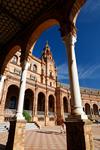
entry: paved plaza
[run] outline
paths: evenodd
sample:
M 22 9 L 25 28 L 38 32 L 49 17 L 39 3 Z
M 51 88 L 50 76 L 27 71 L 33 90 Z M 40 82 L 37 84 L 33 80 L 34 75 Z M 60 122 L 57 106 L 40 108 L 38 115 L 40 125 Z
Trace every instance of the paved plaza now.
M 65 133 L 61 133 L 60 126 L 55 126 L 57 127 L 50 128 L 46 127 L 46 128 L 31 130 L 27 130 L 26 132 L 25 145 L 25 150 L 67 150 L 66 145 L 66 135 Z M 100 125 L 94 124 L 93 125 L 93 129 L 92 127 L 93 132 L 94 146 L 95 146 L 94 150 L 100 150 Z M 4 150 L 5 149 L 5 145 L 7 140 L 7 132 L 2 132 L 4 133 L 0 133 L 0 150 Z

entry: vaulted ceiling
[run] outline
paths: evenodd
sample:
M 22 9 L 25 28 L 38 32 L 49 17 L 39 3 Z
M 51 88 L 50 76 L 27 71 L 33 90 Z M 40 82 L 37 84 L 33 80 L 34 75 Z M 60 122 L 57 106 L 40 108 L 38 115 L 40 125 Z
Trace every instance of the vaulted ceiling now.
M 27 38 L 28 33 L 31 32 L 36 29 L 37 26 L 41 23 L 43 19 L 48 18 L 58 18 L 62 16 L 62 14 L 69 14 L 75 1 L 78 1 L 76 0 L 0 0 L 0 65 L 1 65 L 5 58 L 5 55 L 7 55 L 9 45 L 14 42 L 19 40 L 20 41 L 25 39 L 23 38 Z

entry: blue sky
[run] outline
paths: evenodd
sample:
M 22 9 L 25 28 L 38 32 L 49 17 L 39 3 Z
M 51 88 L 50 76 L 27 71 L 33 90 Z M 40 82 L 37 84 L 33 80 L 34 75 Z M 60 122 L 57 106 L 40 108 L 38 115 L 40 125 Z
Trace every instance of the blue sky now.
M 87 0 L 86 4 L 85 4 L 81 10 L 79 17 L 78 15 L 77 24 L 77 40 L 75 49 L 79 76 L 80 86 L 84 87 L 100 89 L 100 0 Z M 69 83 L 68 69 L 67 60 L 66 49 L 61 37 L 59 29 L 59 26 L 54 26 L 42 33 L 35 46 L 33 53 L 35 56 L 40 57 L 44 46 L 46 41 L 48 40 L 57 68 L 58 72 L 58 78 L 60 82 L 65 83 Z

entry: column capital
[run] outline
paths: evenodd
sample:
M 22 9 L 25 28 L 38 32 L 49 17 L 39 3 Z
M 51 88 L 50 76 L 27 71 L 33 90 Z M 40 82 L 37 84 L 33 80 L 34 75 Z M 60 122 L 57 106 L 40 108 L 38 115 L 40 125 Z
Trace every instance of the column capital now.
M 69 36 L 67 35 L 72 35 L 76 37 L 77 31 L 76 27 L 74 23 L 69 21 L 67 23 L 63 21 L 60 23 L 60 30 L 62 39 L 63 38 Z
M 25 62 L 29 62 L 30 60 L 31 52 L 29 51 L 21 50 L 21 53 L 20 60 L 22 67 L 24 63 L 25 65 Z
M 77 36 L 72 34 L 71 32 L 66 36 L 65 36 L 62 38 L 65 43 L 67 42 L 68 45 L 73 45 L 74 46 L 77 40 Z

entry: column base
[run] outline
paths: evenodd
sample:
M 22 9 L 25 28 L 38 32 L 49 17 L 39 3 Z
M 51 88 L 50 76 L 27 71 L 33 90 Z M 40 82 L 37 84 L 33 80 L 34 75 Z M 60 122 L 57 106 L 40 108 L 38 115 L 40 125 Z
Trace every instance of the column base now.
M 45 118 L 45 126 L 48 126 L 49 124 L 49 117 L 47 115 Z
M 67 149 L 70 150 L 94 150 L 93 141 L 92 133 L 92 129 L 91 125 L 92 125 L 91 121 L 88 120 L 88 119 L 85 121 L 81 120 L 83 119 L 78 120 L 74 118 L 75 119 L 67 119 L 66 123 L 65 121 L 66 128 L 67 144 Z
M 38 121 L 38 116 L 36 115 L 37 116 L 33 116 L 33 121 L 39 122 Z
M 18 121 L 14 120 L 16 121 L 10 121 L 10 127 L 8 139 L 6 147 L 6 150 L 24 150 L 24 145 L 25 133 L 25 129 L 26 121 Z
M 22 113 L 17 113 L 16 116 L 17 120 L 21 120 L 24 121 L 25 119 L 25 118 Z
M 69 121 L 69 119 L 74 120 L 74 119 L 79 120 L 88 120 L 88 118 L 86 114 L 74 115 L 72 114 L 71 113 L 66 120 L 66 122 L 68 118 Z

